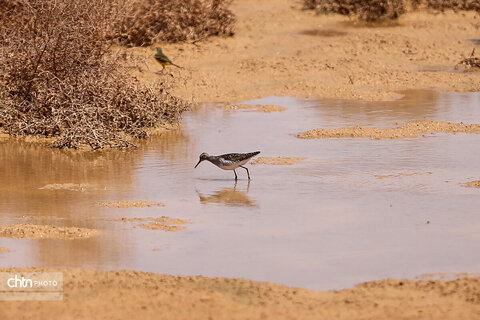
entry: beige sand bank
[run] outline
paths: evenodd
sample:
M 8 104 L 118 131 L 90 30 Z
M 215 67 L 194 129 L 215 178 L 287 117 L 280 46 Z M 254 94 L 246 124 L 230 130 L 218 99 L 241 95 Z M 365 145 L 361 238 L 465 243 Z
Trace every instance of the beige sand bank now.
M 100 234 L 100 231 L 93 229 L 73 227 L 67 227 L 48 225 L 20 224 L 16 224 L 14 225 L 0 225 L 0 237 L 4 237 L 18 239 L 28 238 L 29 239 L 61 239 L 65 240 L 84 239 Z
M 147 201 L 116 201 L 114 202 L 110 202 L 100 203 L 99 206 L 111 208 L 131 208 L 133 207 L 138 208 L 150 207 L 159 206 L 164 208 L 165 204 L 159 202 Z
M 474 180 L 476 181 L 472 181 L 465 184 L 466 187 L 476 188 L 480 188 L 480 180 Z
M 467 133 L 471 134 L 476 133 L 480 133 L 480 124 L 465 124 L 426 120 L 427 121 L 420 121 L 404 123 L 394 128 L 380 129 L 360 126 L 331 129 L 314 129 L 298 134 L 297 137 L 303 139 L 347 138 L 359 138 L 382 139 L 390 139 L 413 138 L 419 137 L 426 134 L 445 133 L 450 133 L 454 134 L 461 133 Z
M 238 279 L 195 277 L 181 277 L 131 271 L 115 271 L 105 272 L 84 270 L 80 271 L 62 270 L 64 274 L 64 301 L 42 302 L 35 301 L 15 302 L 0 302 L 0 316 L 2 320 L 19 319 L 52 319 L 52 315 L 62 315 L 60 319 L 118 319 L 275 319 L 353 319 L 357 320 L 414 319 L 426 319 L 459 320 L 478 319 L 480 314 L 480 277 L 466 278 L 449 281 L 431 280 L 418 281 L 404 280 L 384 280 L 361 284 L 352 289 L 338 291 L 318 292 L 261 282 Z M 18 271 L 21 269 L 0 269 L 0 271 Z
M 185 227 L 180 225 L 189 223 L 189 221 L 183 219 L 173 218 L 164 216 L 157 218 L 150 217 L 142 218 L 123 218 L 114 220 L 114 221 L 127 222 L 147 222 L 145 223 L 141 223 L 139 226 L 143 228 L 152 230 L 175 231 L 180 231 L 185 229 Z

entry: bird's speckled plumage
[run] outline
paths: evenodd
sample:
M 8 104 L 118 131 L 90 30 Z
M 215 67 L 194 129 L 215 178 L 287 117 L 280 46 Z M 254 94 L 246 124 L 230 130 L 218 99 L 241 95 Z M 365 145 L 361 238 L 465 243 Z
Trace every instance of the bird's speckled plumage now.
M 235 170 L 236 168 L 240 167 L 244 168 L 247 172 L 248 177 L 250 180 L 250 176 L 247 168 L 242 166 L 245 164 L 252 158 L 260 153 L 260 150 L 255 152 L 245 153 L 234 153 L 224 154 L 217 156 L 210 155 L 206 153 L 202 153 L 199 158 L 199 160 L 195 168 L 203 161 L 206 160 L 224 170 L 233 170 L 235 175 L 235 180 L 237 180 L 237 176 Z

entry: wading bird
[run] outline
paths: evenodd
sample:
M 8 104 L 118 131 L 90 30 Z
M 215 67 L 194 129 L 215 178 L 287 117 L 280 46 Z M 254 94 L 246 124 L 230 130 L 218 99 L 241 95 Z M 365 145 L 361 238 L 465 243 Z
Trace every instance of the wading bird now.
M 247 153 L 235 153 L 225 154 L 217 156 L 210 155 L 204 152 L 205 153 L 200 154 L 198 162 L 194 168 L 196 168 L 202 161 L 206 160 L 210 162 L 220 168 L 224 170 L 233 170 L 235 176 L 235 180 L 237 180 L 237 175 L 235 169 L 239 167 L 243 168 L 247 171 L 248 179 L 250 180 L 249 170 L 242 166 L 245 164 L 255 156 L 259 154 L 260 150 L 255 152 Z

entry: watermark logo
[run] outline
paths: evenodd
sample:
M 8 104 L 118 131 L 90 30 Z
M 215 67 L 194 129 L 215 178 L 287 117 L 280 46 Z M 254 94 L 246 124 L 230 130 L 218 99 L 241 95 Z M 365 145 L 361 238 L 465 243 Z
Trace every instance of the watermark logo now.
M 63 273 L 59 272 L 0 272 L 0 300 L 63 300 Z

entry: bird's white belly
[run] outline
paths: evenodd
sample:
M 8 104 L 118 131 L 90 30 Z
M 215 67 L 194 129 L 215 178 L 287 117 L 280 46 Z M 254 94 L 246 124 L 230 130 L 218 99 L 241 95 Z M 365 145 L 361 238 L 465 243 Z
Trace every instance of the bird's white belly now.
M 230 162 L 224 162 L 219 165 L 220 168 L 224 170 L 234 170 L 240 166 L 245 164 L 251 159 L 247 159 L 240 162 L 234 162 L 236 163 Z

